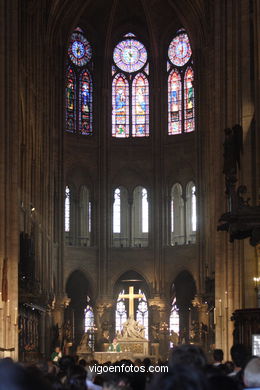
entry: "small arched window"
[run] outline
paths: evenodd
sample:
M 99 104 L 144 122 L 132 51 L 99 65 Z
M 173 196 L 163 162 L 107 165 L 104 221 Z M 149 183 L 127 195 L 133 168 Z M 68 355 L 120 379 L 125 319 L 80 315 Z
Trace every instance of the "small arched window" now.
M 147 190 L 143 187 L 139 186 L 134 189 L 133 196 L 132 219 L 132 228 L 133 246 L 141 247 L 148 246 L 149 221 L 149 206 L 148 195 Z
M 171 42 L 168 49 L 168 61 L 167 65 L 168 75 L 168 134 L 171 135 L 180 134 L 186 132 L 191 132 L 195 130 L 195 119 L 194 96 L 194 75 L 191 45 L 187 34 L 184 29 L 180 29 Z
M 149 83 L 148 79 L 149 73 L 149 69 L 147 59 L 147 51 L 143 44 L 138 40 L 134 34 L 128 32 L 116 46 L 113 53 L 112 80 L 112 136 L 120 138 L 137 137 L 144 137 L 149 136 Z
M 194 183 L 190 181 L 187 185 L 186 190 L 186 223 L 187 239 L 187 243 L 194 243 L 196 240 L 197 220 L 197 216 L 196 195 L 196 188 Z
M 184 217 L 184 202 L 182 194 L 182 189 L 181 184 L 178 183 L 174 184 L 171 190 L 171 206 L 170 204 L 171 212 L 171 245 L 182 244 L 186 243 L 185 242 Z
M 113 246 L 122 247 L 129 246 L 129 211 L 128 194 L 127 190 L 123 187 L 119 187 L 114 190 L 113 205 L 113 225 L 112 229 L 113 233 Z
M 92 48 L 85 36 L 83 30 L 77 27 L 71 36 L 69 44 L 67 60 L 66 85 L 66 97 L 65 102 L 66 106 L 65 125 L 65 131 L 85 135 L 91 135 L 93 131 L 93 107 L 92 103 L 93 97 L 93 90 L 92 71 L 93 67 L 92 56 Z
M 91 224 L 91 207 L 90 196 L 88 188 L 86 186 L 82 186 L 80 190 L 80 198 L 79 219 L 79 245 L 82 246 L 90 246 Z

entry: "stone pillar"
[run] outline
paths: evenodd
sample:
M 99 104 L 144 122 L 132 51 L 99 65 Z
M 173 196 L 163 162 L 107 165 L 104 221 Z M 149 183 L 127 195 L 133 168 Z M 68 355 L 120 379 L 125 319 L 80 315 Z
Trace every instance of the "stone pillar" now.
M 149 300 L 150 319 L 149 323 L 150 331 L 149 339 L 150 338 L 152 344 L 157 344 L 159 341 L 159 355 L 162 360 L 166 360 L 168 358 L 169 346 L 169 316 L 170 312 L 169 305 L 165 301 L 165 300 L 158 297 Z

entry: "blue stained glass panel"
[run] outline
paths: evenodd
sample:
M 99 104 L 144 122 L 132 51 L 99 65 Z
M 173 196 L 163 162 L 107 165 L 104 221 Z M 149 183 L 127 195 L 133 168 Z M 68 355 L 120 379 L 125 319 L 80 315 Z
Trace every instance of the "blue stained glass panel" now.
M 86 70 L 84 71 L 83 71 L 80 77 L 80 83 L 79 110 L 79 131 L 84 135 L 88 135 L 92 134 L 92 82 L 91 77 L 88 71 Z
M 113 107 L 112 116 L 112 136 L 122 138 L 129 137 L 129 84 L 126 78 L 123 74 L 117 74 L 113 80 L 112 91 L 112 103 Z
M 149 86 L 148 81 L 146 77 L 143 73 L 138 73 L 135 77 L 133 81 L 132 90 L 132 137 L 140 137 L 149 136 Z

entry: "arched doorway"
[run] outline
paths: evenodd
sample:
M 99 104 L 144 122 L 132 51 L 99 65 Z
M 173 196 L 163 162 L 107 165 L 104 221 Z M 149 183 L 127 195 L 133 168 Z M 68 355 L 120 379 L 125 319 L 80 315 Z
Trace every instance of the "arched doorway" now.
M 90 335 L 90 346 L 93 350 L 94 346 L 94 334 L 93 330 L 94 326 L 94 317 L 92 297 L 92 293 L 89 282 L 83 272 L 76 270 L 69 277 L 66 284 L 66 292 L 69 299 L 70 297 L 70 301 L 69 305 L 65 311 L 65 323 L 71 324 L 72 332 L 73 349 L 75 349 L 79 343 L 84 333 L 89 329 Z
M 194 318 L 192 318 L 192 311 L 193 309 L 192 302 L 196 294 L 196 286 L 195 281 L 192 275 L 187 271 L 182 271 L 175 279 L 171 287 L 171 305 L 175 307 L 178 312 L 179 320 L 179 342 L 183 343 L 184 342 L 186 343 L 190 341 L 190 332 L 192 328 L 192 321 L 194 321 Z

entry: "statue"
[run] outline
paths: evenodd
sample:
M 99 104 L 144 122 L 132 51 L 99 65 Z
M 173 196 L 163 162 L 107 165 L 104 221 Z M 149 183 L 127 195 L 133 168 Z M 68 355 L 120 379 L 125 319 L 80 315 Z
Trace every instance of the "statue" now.
M 123 334 L 122 339 L 145 339 L 145 330 L 144 326 L 140 324 L 136 321 L 134 319 L 131 315 L 123 325 Z
M 78 347 L 77 348 L 77 354 L 88 353 L 92 352 L 91 351 L 89 344 L 89 332 L 86 332 L 82 337 L 82 338 Z
M 171 330 L 169 338 L 170 342 L 174 345 L 172 346 L 177 346 L 179 343 L 179 335 L 173 330 Z

